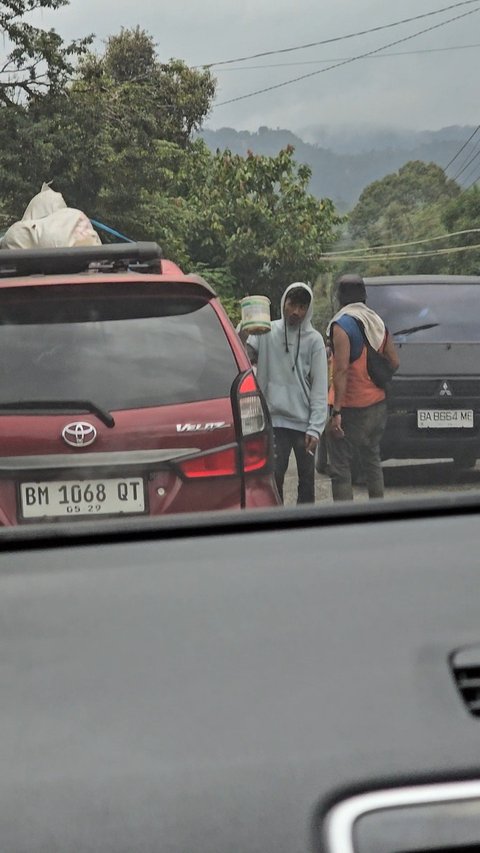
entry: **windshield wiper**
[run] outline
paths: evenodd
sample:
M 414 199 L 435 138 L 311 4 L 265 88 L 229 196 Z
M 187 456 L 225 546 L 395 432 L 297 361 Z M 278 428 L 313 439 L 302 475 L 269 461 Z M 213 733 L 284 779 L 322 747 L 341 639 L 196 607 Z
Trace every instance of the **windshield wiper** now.
M 108 428 L 112 428 L 116 425 L 113 416 L 107 411 L 91 401 L 85 400 L 69 400 L 46 399 L 42 400 L 26 400 L 0 403 L 0 410 L 6 411 L 7 410 L 31 411 L 47 409 L 67 412 L 71 409 L 86 410 L 95 414 Z
M 415 333 L 419 331 L 426 330 L 436 327 L 440 325 L 439 323 L 432 323 L 428 324 L 420 325 L 404 329 L 393 332 L 393 336 L 400 335 L 409 335 Z

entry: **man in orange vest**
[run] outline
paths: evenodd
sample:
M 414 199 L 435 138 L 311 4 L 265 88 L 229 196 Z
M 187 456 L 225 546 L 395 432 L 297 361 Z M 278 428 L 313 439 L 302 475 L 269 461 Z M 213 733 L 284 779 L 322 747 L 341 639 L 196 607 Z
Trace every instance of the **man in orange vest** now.
M 399 361 L 393 340 L 379 315 L 366 306 L 366 288 L 362 277 L 358 275 L 343 275 L 335 285 L 335 294 L 339 309 L 330 323 L 327 332 L 331 342 L 333 354 L 332 368 L 332 382 L 330 402 L 332 407 L 327 429 L 327 441 L 333 500 L 353 500 L 352 477 L 352 463 L 355 452 L 359 453 L 368 488 L 369 498 L 382 498 L 384 494 L 384 484 L 380 453 L 380 442 L 385 428 L 387 413 L 385 390 L 377 385 L 370 376 L 367 369 L 367 348 L 365 336 L 372 348 L 384 356 L 394 371 L 399 367 Z

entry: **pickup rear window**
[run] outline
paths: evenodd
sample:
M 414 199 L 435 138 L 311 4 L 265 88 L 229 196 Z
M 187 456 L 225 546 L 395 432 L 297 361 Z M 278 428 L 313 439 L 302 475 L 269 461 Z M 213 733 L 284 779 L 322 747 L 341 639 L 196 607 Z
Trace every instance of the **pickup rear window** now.
M 367 304 L 381 315 L 392 334 L 396 334 L 396 341 L 408 340 L 412 342 L 480 342 L 480 285 L 471 283 L 444 284 L 440 283 L 399 284 L 390 283 L 385 285 L 367 285 Z
M 23 400 L 62 399 L 90 399 L 109 411 L 190 402 L 228 396 L 238 369 L 221 322 L 209 302 L 200 296 L 182 293 L 178 286 L 147 284 L 93 284 L 0 288 L 0 403 Z

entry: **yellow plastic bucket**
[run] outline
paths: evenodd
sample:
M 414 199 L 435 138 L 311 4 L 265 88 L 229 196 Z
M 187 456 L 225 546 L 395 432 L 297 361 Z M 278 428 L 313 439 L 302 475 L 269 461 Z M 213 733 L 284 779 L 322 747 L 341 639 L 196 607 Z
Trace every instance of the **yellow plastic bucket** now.
M 258 295 L 244 297 L 240 302 L 242 322 L 242 329 L 253 334 L 263 334 L 271 331 L 270 305 L 270 301 L 267 297 Z

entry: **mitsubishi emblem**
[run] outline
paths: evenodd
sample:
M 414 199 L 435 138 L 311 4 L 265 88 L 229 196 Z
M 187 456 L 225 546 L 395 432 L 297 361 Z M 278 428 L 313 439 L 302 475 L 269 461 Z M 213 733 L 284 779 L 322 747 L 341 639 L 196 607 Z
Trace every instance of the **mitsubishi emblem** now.
M 439 396 L 443 396 L 443 397 L 447 396 L 449 397 L 453 396 L 450 386 L 447 381 L 443 381 L 443 382 L 439 391 Z

